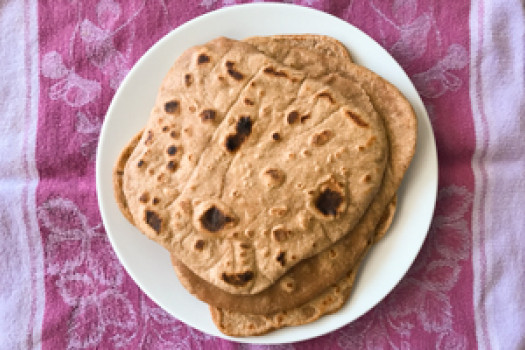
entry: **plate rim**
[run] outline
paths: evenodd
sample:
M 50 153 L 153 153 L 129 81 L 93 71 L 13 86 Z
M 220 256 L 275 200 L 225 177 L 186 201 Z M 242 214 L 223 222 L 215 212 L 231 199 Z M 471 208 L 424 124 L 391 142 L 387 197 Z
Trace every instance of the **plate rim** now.
M 227 340 L 244 343 L 265 344 L 277 344 L 308 340 L 334 331 L 350 323 L 354 322 L 381 302 L 404 277 L 418 255 L 427 236 L 432 219 L 437 197 L 438 181 L 438 164 L 436 143 L 429 117 L 421 98 L 407 74 L 399 64 L 386 50 L 367 34 L 351 24 L 331 14 L 300 5 L 277 3 L 248 3 L 225 7 L 203 14 L 188 21 L 173 29 L 162 37 L 154 44 L 137 60 L 116 91 L 107 110 L 101 130 L 98 143 L 95 170 L 97 200 L 104 227 L 113 250 L 124 268 L 128 274 L 142 291 L 162 309 L 180 321 L 207 334 L 220 337 Z M 416 112 L 418 124 L 418 142 L 416 146 L 416 153 L 407 172 L 413 167 L 414 160 L 419 152 L 421 155 L 421 141 L 419 137 L 422 131 L 426 132 L 430 142 L 427 146 L 433 161 L 430 165 L 434 170 L 433 181 L 429 190 L 433 195 L 431 203 L 426 203 L 430 206 L 430 213 L 421 240 L 413 257 L 410 262 L 402 272 L 399 279 L 387 290 L 381 298 L 366 310 L 350 321 L 319 332 L 310 332 L 303 337 L 276 340 L 266 335 L 251 337 L 231 337 L 223 334 L 219 331 L 213 333 L 185 319 L 179 315 L 174 315 L 172 311 L 164 307 L 148 289 L 143 287 L 143 283 L 125 263 L 126 259 L 110 229 L 109 221 L 106 217 L 106 196 L 101 194 L 104 181 L 112 181 L 103 178 L 103 170 L 100 159 L 104 158 L 104 146 L 108 136 L 108 125 L 107 121 L 119 102 L 124 86 L 128 86 L 133 80 L 134 75 L 156 51 L 159 47 L 176 38 L 177 34 L 211 18 L 223 16 L 229 12 L 240 11 L 247 8 L 250 10 L 260 8 L 287 9 L 291 11 L 303 11 L 315 16 L 325 16 L 327 20 L 340 22 L 346 26 L 364 35 L 368 41 L 379 47 L 391 60 L 409 81 L 411 89 L 415 91 L 415 96 L 416 101 L 410 100 L 411 104 Z M 288 328 L 300 328 L 306 325 L 287 327 Z M 403 180 L 402 187 L 409 186 Z M 364 262 L 360 269 L 360 275 L 363 269 Z M 399 88 L 394 81 L 390 83 Z M 374 248 L 366 255 L 369 257 Z M 326 315 L 321 318 L 326 318 L 332 315 Z M 414 106 L 415 101 L 418 110 Z M 114 193 L 110 193 L 111 199 Z

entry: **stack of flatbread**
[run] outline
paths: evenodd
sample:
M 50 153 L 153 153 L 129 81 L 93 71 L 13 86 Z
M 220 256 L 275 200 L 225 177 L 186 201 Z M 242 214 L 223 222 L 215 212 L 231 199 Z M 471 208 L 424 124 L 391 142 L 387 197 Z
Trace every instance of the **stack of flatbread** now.
M 114 170 L 115 197 L 123 213 L 140 231 L 169 250 L 176 274 L 184 287 L 199 299 L 209 304 L 213 320 L 222 333 L 233 336 L 259 335 L 278 328 L 311 322 L 325 314 L 337 311 L 349 297 L 360 262 L 372 244 L 385 234 L 395 212 L 397 189 L 414 153 L 416 140 L 416 118 L 410 104 L 394 86 L 364 67 L 354 64 L 344 46 L 335 39 L 317 35 L 284 35 L 267 37 L 254 37 L 239 41 L 222 37 L 189 49 L 178 58 L 163 81 L 149 119 L 143 130 L 122 151 Z

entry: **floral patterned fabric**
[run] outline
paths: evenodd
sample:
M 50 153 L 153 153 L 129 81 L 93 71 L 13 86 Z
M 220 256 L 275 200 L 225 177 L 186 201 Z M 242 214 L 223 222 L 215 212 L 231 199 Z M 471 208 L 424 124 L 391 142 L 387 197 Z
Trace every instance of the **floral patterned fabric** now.
M 94 174 L 96 145 L 104 116 L 117 87 L 139 57 L 161 37 L 184 22 L 217 8 L 241 3 L 234 0 L 203 0 L 192 2 L 166 0 L 6 1 L 0 5 L 1 56 L 5 73 L 1 83 L 4 99 L 0 104 L 4 113 L 0 144 L 4 163 L 0 167 L 0 221 L 4 230 L 0 251 L 0 349 L 266 349 L 270 346 L 238 344 L 203 334 L 171 317 L 142 293 L 120 264 L 107 239 L 97 205 Z M 277 349 L 525 349 L 525 298 L 521 292 L 525 278 L 525 241 L 521 234 L 525 226 L 522 199 L 525 187 L 522 177 L 525 169 L 523 128 L 524 112 L 524 26 L 523 5 L 519 1 L 341 0 L 306 0 L 294 2 L 333 14 L 364 31 L 387 49 L 406 71 L 423 98 L 435 132 L 439 158 L 439 191 L 435 215 L 426 241 L 416 261 L 400 284 L 377 306 L 355 322 L 322 337 L 298 343 L 272 346 Z

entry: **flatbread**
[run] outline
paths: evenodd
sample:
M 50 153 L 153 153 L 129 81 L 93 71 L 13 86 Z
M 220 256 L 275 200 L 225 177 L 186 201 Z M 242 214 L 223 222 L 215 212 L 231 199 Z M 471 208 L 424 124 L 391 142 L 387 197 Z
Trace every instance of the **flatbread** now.
M 389 141 L 398 151 L 397 157 L 393 155 L 394 151 L 390 149 L 390 158 L 389 173 L 381 186 L 379 193 L 383 192 L 380 198 L 384 199 L 388 196 L 391 189 L 385 190 L 389 183 L 393 188 L 397 188 L 404 172 L 410 162 L 415 148 L 415 139 L 416 123 L 415 116 L 410 106 L 407 101 L 398 101 L 398 97 L 402 95 L 392 86 L 378 77 L 365 71 L 359 71 L 358 67 L 356 71 L 351 71 L 356 67 L 351 67 L 350 74 L 344 70 L 350 67 L 345 63 L 341 65 L 337 63 L 340 75 L 347 79 L 349 78 L 358 83 L 364 88 L 370 96 L 375 108 L 379 110 L 380 114 L 384 117 L 390 115 L 391 120 L 385 119 L 386 127 L 389 134 Z M 301 57 L 305 50 L 315 46 L 324 47 L 337 46 L 338 42 L 334 40 L 327 45 L 315 44 L 320 38 L 310 38 L 308 45 L 297 44 L 297 36 L 279 36 L 268 38 L 249 38 L 248 42 L 252 41 L 264 52 L 264 42 L 266 42 L 266 54 L 275 54 L 279 61 L 283 61 L 297 69 L 305 70 L 308 76 L 314 76 L 332 84 L 333 86 L 337 86 L 337 81 L 338 77 L 334 78 L 332 74 L 323 71 L 324 64 L 315 64 L 316 68 L 312 68 L 316 61 L 314 56 L 304 56 L 308 59 L 297 60 L 297 56 Z M 301 263 L 281 278 L 284 279 L 291 276 L 293 283 L 294 279 L 301 280 L 301 273 L 293 273 L 295 269 L 310 272 L 303 266 L 321 266 L 320 261 L 324 260 L 326 273 L 319 276 L 324 277 L 328 275 L 328 278 L 323 283 L 327 283 L 335 279 L 340 272 L 336 267 L 335 271 L 331 267 L 331 262 L 327 258 L 329 250 L 325 250 L 320 256 L 317 256 L 317 262 L 311 262 L 316 259 L 310 259 Z M 219 308 L 214 311 L 212 306 L 212 313 L 215 313 L 214 320 L 218 320 L 217 315 L 221 315 L 223 324 L 230 322 L 231 325 L 236 325 L 248 324 L 243 319 L 251 319 L 253 324 L 253 317 L 260 317 L 246 313 L 234 312 Z M 256 327 L 255 333 L 248 333 L 243 335 L 252 335 L 267 331 L 276 326 L 281 327 L 287 324 L 302 324 L 314 320 L 310 317 L 303 317 L 304 323 L 299 317 L 292 317 L 287 321 L 259 323 L 266 325 Z M 367 213 L 371 211 L 375 215 L 369 214 L 363 219 L 380 218 L 380 224 L 389 225 L 385 223 L 385 215 L 381 216 L 379 210 L 378 199 L 376 198 Z M 377 234 L 372 237 L 365 235 L 368 239 L 364 249 L 365 251 L 370 243 L 377 241 L 383 235 Z M 383 212 L 388 212 L 389 209 L 395 208 L 395 202 L 396 198 L 394 197 L 391 203 Z M 294 40 L 289 49 L 282 47 L 293 37 Z M 329 305 L 326 309 L 318 308 L 321 312 L 317 317 L 331 310 Z M 370 95 L 376 89 L 380 90 L 386 87 L 378 96 Z M 407 139 L 403 142 L 401 138 L 401 131 L 406 131 Z M 344 238 L 333 247 L 340 245 L 344 246 L 343 242 Z M 330 57 L 330 53 L 324 52 L 324 56 Z M 368 78 L 372 78 L 372 81 L 364 81 Z M 336 266 L 340 266 L 339 262 L 335 261 Z M 238 330 L 245 326 L 237 326 Z M 382 231 L 378 225 L 377 231 Z M 360 230 L 364 233 L 365 229 Z M 348 274 L 348 265 L 346 268 Z M 395 191 L 390 194 L 394 195 Z M 219 328 L 223 327 L 218 324 Z M 228 332 L 227 328 L 224 332 Z M 389 103 L 390 105 L 384 106 Z
M 401 107 L 393 108 L 384 107 L 380 109 L 382 111 L 383 117 L 388 114 L 391 109 L 397 113 L 392 113 L 386 121 L 387 126 L 387 130 L 390 130 L 390 142 L 397 144 L 403 141 L 398 141 L 404 132 L 408 136 L 408 140 L 414 142 L 415 142 L 415 119 L 412 125 L 414 126 L 410 129 L 410 119 L 414 117 L 413 113 L 402 113 L 405 110 L 410 108 L 403 108 L 403 101 L 400 101 Z M 396 162 L 397 166 L 390 166 L 392 169 L 391 174 L 397 178 L 392 181 L 394 185 L 392 188 L 396 188 L 395 183 L 399 184 L 401 176 L 404 172 L 404 168 L 408 165 L 412 156 L 414 144 L 412 144 L 412 150 L 408 147 L 403 149 L 405 151 L 390 157 L 392 159 Z M 338 269 L 332 269 L 330 265 L 324 270 L 324 273 L 317 275 L 320 277 L 315 281 L 324 283 L 318 283 L 319 286 L 315 288 L 315 284 L 309 286 L 312 290 L 311 294 L 314 295 L 327 284 L 323 281 L 326 277 L 327 283 L 331 283 L 335 282 L 341 273 Z M 264 48 L 264 45 L 261 46 L 260 42 L 270 40 L 273 44 L 273 52 L 277 51 L 274 46 L 282 46 L 291 40 L 293 38 L 286 36 L 279 36 L 281 37 L 265 38 L 256 38 L 248 39 L 259 43 L 259 49 Z M 303 269 L 297 269 L 296 273 L 292 275 L 294 280 L 300 280 L 302 279 L 300 271 L 304 271 L 307 276 L 309 274 L 310 268 Z M 376 198 L 374 205 L 376 214 L 371 213 L 367 217 L 378 217 L 379 208 L 382 206 Z M 382 198 L 387 198 L 393 191 L 387 188 L 384 184 L 381 191 L 382 193 Z M 282 57 L 299 56 L 296 54 L 291 54 L 285 50 L 281 50 Z M 308 69 L 308 62 L 306 63 L 298 61 L 303 66 L 300 68 L 304 68 Z M 214 304 L 214 301 L 201 297 L 201 298 Z M 392 120 L 394 116 L 400 120 L 396 121 Z M 316 62 L 316 59 L 310 59 L 309 62 Z M 398 91 L 393 87 L 389 87 L 390 90 Z M 298 41 L 291 41 L 294 45 Z M 405 131 L 403 125 L 408 126 Z M 276 298 L 277 302 L 283 298 Z M 410 147 L 410 142 L 406 143 Z M 344 248 L 345 244 L 341 243 L 341 244 Z M 314 261 L 310 263 L 315 265 Z M 307 292 L 305 297 L 308 298 Z M 375 79 L 379 79 L 377 75 Z M 345 266 L 343 264 L 337 266 Z M 388 89 L 388 82 L 386 84 Z M 405 101 L 404 104 L 409 103 Z M 369 89 L 370 92 L 373 89 Z M 365 229 L 361 231 L 367 231 Z M 362 243 L 361 246 L 365 246 Z
M 315 296 L 310 293 L 312 285 L 317 285 L 315 281 L 322 276 L 318 274 L 326 271 L 318 271 L 318 269 L 329 268 L 326 263 L 318 264 L 311 270 L 307 271 L 311 274 L 301 279 L 297 277 L 295 271 L 303 265 L 308 263 L 308 260 L 300 263 L 274 284 L 260 293 L 252 295 L 234 295 L 226 292 L 201 279 L 183 264 L 172 254 L 171 258 L 172 264 L 180 282 L 190 293 L 211 306 L 241 314 L 262 315 L 271 314 L 298 307 L 311 300 L 327 289 L 329 285 L 317 287 L 316 290 L 320 289 Z M 355 236 L 355 239 L 348 246 L 356 245 L 357 249 L 352 247 L 343 255 L 337 255 L 334 250 L 329 256 L 328 265 L 332 259 L 342 260 L 348 265 L 347 272 L 354 268 L 362 255 L 364 250 L 368 249 L 369 245 L 384 236 L 391 224 L 394 216 L 397 200 L 395 195 L 393 199 L 388 205 L 376 226 L 374 240 L 369 241 L 363 248 L 359 244 L 359 237 Z M 313 280 L 311 276 L 317 276 Z
M 382 123 L 363 90 L 349 79 L 340 79 L 336 90 L 328 80 L 324 83 L 309 79 L 301 72 L 280 64 L 246 44 L 221 38 L 182 55 L 168 75 L 160 90 L 156 105 L 140 141 L 133 151 L 124 169 L 122 186 L 128 209 L 137 227 L 176 255 L 186 265 L 203 279 L 231 293 L 253 294 L 265 289 L 298 262 L 317 253 L 342 237 L 357 223 L 381 184 L 386 160 L 386 138 Z M 213 66 L 200 72 L 199 64 Z M 188 87 L 188 73 L 192 76 Z
M 143 134 L 143 130 L 142 130 L 134 136 L 120 153 L 116 163 L 113 170 L 113 184 L 114 196 L 121 212 L 130 223 L 134 225 L 134 221 L 128 206 L 127 200 L 123 190 L 123 182 L 124 170 L 127 162 L 132 153 L 138 144 Z
M 386 172 L 380 189 L 361 221 L 351 234 L 345 237 L 329 249 L 297 266 L 286 275 L 290 285 L 297 286 L 292 290 L 283 288 L 279 282 L 272 286 L 264 293 L 260 293 L 256 300 L 240 298 L 233 301 L 224 294 L 209 292 L 208 285 L 192 281 L 184 284 L 200 299 L 212 305 L 220 305 L 226 309 L 249 313 L 263 313 L 267 310 L 278 311 L 294 305 L 299 305 L 309 300 L 337 281 L 351 268 L 356 256 L 369 244 L 370 235 L 381 216 L 391 208 L 386 205 L 397 199 L 393 197 L 414 154 L 417 128 L 415 115 L 409 103 L 394 86 L 378 76 L 361 67 L 353 65 L 347 66 L 347 61 L 342 57 L 337 66 L 342 67 L 337 71 L 342 75 L 351 77 L 362 84 L 384 120 L 391 148 L 397 152 L 390 152 Z M 319 74 L 318 69 L 309 70 L 310 64 L 318 61 L 311 49 L 307 55 L 300 47 L 294 46 L 295 41 L 294 36 L 275 36 L 245 39 L 248 43 L 253 43 L 261 50 L 270 56 L 274 52 L 279 52 L 280 58 L 312 75 Z M 181 281 L 192 278 L 183 267 L 178 270 Z M 328 56 L 323 53 L 318 54 L 319 58 Z M 377 236 L 373 240 L 377 240 L 381 237 Z M 324 73 L 332 76 L 331 72 Z M 312 280 L 311 275 L 317 276 Z M 300 59 L 307 56 L 305 60 Z
M 231 336 L 251 336 L 262 335 L 276 329 L 292 326 L 296 326 L 310 323 L 320 318 L 321 316 L 333 313 L 341 309 L 342 307 L 350 297 L 360 265 L 370 247 L 369 245 L 349 270 L 336 284 L 329 287 L 319 295 L 305 303 L 301 305 L 292 307 L 285 310 L 273 311 L 266 314 L 256 314 L 244 313 L 210 305 L 209 307 L 213 322 L 222 333 Z M 397 201 L 397 196 L 394 196 L 393 200 L 389 203 L 376 228 L 374 238 L 374 242 L 380 240 L 386 233 L 391 224 L 393 219 Z
M 329 288 L 329 290 L 302 306 L 286 311 L 282 311 L 265 315 L 245 314 L 209 306 L 210 311 L 213 321 L 219 330 L 226 335 L 238 337 L 262 335 L 276 329 L 291 326 L 297 326 L 313 322 L 324 315 L 336 312 L 343 306 L 349 297 L 358 271 L 357 266 L 344 277 L 335 285 Z

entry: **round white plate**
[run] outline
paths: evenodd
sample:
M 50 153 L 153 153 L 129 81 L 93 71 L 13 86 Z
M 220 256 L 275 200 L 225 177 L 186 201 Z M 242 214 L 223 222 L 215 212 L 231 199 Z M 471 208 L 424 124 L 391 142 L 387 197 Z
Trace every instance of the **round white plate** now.
M 243 342 L 270 344 L 300 341 L 321 335 L 339 328 L 354 320 L 372 308 L 389 293 L 404 275 L 417 255 L 426 236 L 433 213 L 437 188 L 437 158 L 434 136 L 424 105 L 406 74 L 390 55 L 367 35 L 347 23 L 328 14 L 304 7 L 284 4 L 257 3 L 224 8 L 199 17 L 177 28 L 156 43 L 136 64 L 121 84 L 109 108 L 101 131 L 96 162 L 96 181 L 99 205 L 105 228 L 115 252 L 129 274 L 146 294 L 161 307 L 178 319 L 195 328 L 212 335 Z M 145 125 L 162 79 L 177 56 L 189 47 L 206 42 L 218 36 L 242 39 L 249 36 L 282 34 L 309 33 L 329 35 L 346 45 L 356 63 L 366 66 L 398 87 L 411 103 L 418 116 L 418 142 L 415 156 L 400 189 L 396 216 L 389 232 L 370 252 L 363 264 L 351 297 L 340 311 L 307 325 L 285 328 L 259 337 L 231 338 L 220 333 L 211 320 L 207 305 L 189 294 L 179 283 L 172 269 L 168 252 L 142 234 L 123 217 L 113 197 L 112 180 L 112 169 L 122 148 Z

